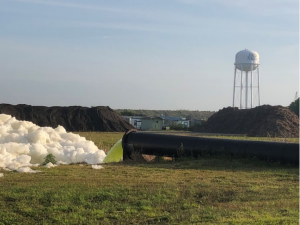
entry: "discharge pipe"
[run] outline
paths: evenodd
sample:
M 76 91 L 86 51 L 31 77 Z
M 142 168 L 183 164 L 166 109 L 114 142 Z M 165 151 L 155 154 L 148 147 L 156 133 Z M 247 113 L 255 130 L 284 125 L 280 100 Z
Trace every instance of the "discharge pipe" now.
M 295 143 L 272 142 L 224 139 L 200 137 L 183 136 L 151 133 L 145 132 L 140 132 L 136 130 L 130 130 L 125 133 L 122 139 L 123 159 L 131 159 L 132 153 L 136 152 L 140 154 L 146 154 L 160 156 L 179 157 L 183 156 L 187 157 L 192 156 L 194 157 L 203 156 L 207 154 L 211 155 L 218 154 L 225 154 L 236 155 L 244 157 L 256 157 L 265 160 L 278 161 L 286 163 L 294 163 L 299 164 L 299 144 Z

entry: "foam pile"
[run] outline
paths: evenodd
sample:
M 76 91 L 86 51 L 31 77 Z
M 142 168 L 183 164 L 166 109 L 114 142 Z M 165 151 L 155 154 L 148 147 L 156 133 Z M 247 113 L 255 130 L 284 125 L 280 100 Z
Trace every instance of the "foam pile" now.
M 31 122 L 25 121 L 20 121 L 15 118 L 5 114 L 0 114 L 0 168 L 12 170 L 16 170 L 20 172 L 32 172 L 27 167 L 37 166 L 44 162 L 44 158 L 49 154 L 53 155 L 59 164 L 67 164 L 79 162 L 85 162 L 89 164 L 97 164 L 102 163 L 106 155 L 103 150 L 99 150 L 95 144 L 91 141 L 89 141 L 77 134 L 67 133 L 63 126 L 59 126 L 54 129 L 50 127 L 40 127 Z M 54 166 L 49 164 L 47 167 L 49 168 Z

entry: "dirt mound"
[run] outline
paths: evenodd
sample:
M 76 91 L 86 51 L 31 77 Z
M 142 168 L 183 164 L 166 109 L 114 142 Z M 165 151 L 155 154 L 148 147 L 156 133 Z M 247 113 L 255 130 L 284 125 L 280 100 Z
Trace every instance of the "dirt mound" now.
M 249 136 L 269 137 L 299 137 L 299 118 L 291 111 L 287 107 L 277 106 L 263 105 L 255 108 L 249 109 L 241 109 L 230 107 L 224 108 L 211 116 L 207 121 L 200 129 L 199 131 L 204 132 L 220 133 L 235 134 L 245 134 Z
M 19 120 L 23 120 L 30 121 L 40 126 L 47 126 L 55 128 L 59 125 L 63 126 L 67 131 L 96 131 L 119 132 L 124 132 L 130 129 L 135 128 L 131 125 L 124 119 L 110 108 L 105 106 L 92 107 L 92 108 L 78 106 L 60 107 L 56 106 L 52 107 L 38 106 L 34 106 L 22 104 L 16 105 L 4 104 L 0 104 L 0 114 L 2 113 L 10 115 L 14 117 Z

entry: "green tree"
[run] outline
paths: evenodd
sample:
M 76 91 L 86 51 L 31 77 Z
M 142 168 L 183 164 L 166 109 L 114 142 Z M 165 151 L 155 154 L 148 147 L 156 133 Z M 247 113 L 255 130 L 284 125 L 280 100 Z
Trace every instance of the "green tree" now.
M 297 99 L 293 102 L 290 104 L 288 108 L 292 111 L 299 117 L 299 98 Z

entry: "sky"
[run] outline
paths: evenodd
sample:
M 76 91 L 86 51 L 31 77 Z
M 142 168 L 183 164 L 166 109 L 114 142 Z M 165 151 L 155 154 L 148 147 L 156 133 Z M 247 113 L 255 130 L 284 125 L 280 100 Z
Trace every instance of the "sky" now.
M 260 92 L 261 104 L 288 106 L 295 98 L 295 93 L 299 91 L 299 0 L 133 0 L 10 0 L 0 0 L 0 103 L 48 106 L 108 106 L 113 109 L 132 109 L 217 111 L 225 107 L 232 106 L 235 53 L 245 49 L 256 51 L 260 57 Z

